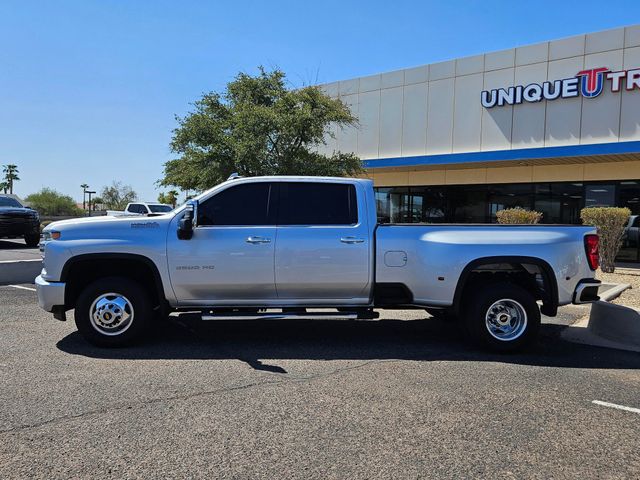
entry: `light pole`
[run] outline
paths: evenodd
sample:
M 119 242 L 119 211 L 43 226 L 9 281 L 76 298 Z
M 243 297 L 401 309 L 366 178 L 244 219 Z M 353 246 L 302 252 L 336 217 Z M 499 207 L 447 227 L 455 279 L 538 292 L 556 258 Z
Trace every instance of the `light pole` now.
M 88 215 L 91 216 L 91 196 L 96 193 L 96 191 L 92 191 L 86 190 L 86 194 L 87 193 L 89 197 L 88 198 L 89 210 Z
M 85 183 L 85 184 L 80 185 L 81 188 L 83 188 L 83 210 L 87 211 L 86 210 L 86 196 L 87 190 L 89 187 L 89 185 Z

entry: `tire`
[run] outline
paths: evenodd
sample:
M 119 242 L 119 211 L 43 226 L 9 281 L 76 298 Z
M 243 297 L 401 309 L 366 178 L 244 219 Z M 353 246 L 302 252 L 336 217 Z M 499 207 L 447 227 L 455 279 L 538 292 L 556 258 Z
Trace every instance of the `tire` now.
M 482 347 L 497 352 L 515 352 L 523 349 L 533 343 L 537 338 L 540 326 L 540 310 L 533 295 L 521 287 L 510 283 L 503 282 L 488 285 L 477 292 L 470 298 L 464 313 L 464 319 L 467 332 L 471 340 L 477 343 Z
M 152 303 L 146 290 L 137 283 L 124 277 L 107 277 L 96 281 L 87 286 L 81 293 L 76 302 L 74 315 L 77 328 L 84 338 L 92 344 L 101 347 L 120 347 L 130 345 L 142 337 L 154 315 Z
M 25 242 L 27 246 L 27 247 L 34 248 L 32 247 L 37 247 L 40 241 L 40 235 L 38 234 L 26 234 L 24 237 Z

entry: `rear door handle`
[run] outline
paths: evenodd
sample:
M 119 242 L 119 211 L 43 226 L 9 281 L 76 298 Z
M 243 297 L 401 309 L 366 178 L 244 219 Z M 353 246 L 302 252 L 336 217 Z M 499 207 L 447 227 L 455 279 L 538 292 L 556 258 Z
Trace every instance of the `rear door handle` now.
M 262 237 L 256 236 L 251 236 L 246 239 L 247 244 L 248 243 L 253 244 L 266 244 L 271 243 L 271 239 L 269 238 Z
M 350 244 L 355 244 L 364 243 L 364 239 L 363 238 L 351 237 L 343 237 L 339 240 L 343 243 Z

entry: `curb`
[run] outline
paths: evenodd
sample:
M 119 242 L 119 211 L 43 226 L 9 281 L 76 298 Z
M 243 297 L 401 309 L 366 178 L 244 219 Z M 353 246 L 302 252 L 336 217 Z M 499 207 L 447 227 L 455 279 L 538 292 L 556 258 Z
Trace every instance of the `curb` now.
M 608 303 L 604 301 L 592 303 L 590 316 L 584 318 L 575 324 L 564 329 L 560 336 L 567 341 L 595 346 L 640 352 L 640 311 L 629 307 Z
M 623 292 L 631 287 L 631 285 L 627 283 L 623 284 L 603 284 L 600 286 L 609 285 L 614 285 L 613 287 L 603 292 L 603 294 L 599 295 L 601 301 L 608 302 L 616 298 Z
M 4 261 L 0 262 L 0 284 L 9 284 L 32 283 L 34 282 L 35 277 L 39 275 L 42 268 L 42 259 L 30 259 L 28 260 Z

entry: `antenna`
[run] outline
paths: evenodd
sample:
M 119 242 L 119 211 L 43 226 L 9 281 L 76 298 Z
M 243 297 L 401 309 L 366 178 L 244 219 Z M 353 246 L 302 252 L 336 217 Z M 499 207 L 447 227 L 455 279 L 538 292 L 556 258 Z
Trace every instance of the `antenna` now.
M 235 172 L 228 177 L 227 181 L 237 179 L 242 177 L 239 173 Z

